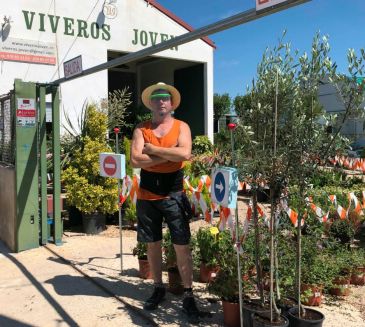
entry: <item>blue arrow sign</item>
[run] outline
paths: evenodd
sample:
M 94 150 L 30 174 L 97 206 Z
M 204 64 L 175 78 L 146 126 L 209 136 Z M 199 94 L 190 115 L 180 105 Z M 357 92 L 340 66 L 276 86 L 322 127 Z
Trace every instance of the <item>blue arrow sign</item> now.
M 218 172 L 215 177 L 213 186 L 214 190 L 215 197 L 220 203 L 224 198 L 226 185 L 225 184 L 225 180 L 224 175 L 220 172 Z

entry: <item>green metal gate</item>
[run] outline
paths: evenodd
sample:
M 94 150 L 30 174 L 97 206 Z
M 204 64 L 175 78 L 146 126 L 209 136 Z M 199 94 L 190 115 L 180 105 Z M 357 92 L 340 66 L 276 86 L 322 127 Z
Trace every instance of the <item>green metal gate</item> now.
M 15 79 L 14 88 L 7 96 L 0 98 L 1 110 L 1 122 L 3 127 L 0 131 L 0 159 L 3 169 L 5 165 L 14 167 L 15 172 L 14 190 L 1 190 L 0 198 L 7 191 L 14 192 L 15 208 L 13 217 L 10 209 L 1 225 L 6 225 L 7 221 L 12 226 L 9 231 L 3 232 L 13 234 L 6 238 L 13 238 L 13 241 L 8 241 L 12 250 L 17 252 L 37 247 L 41 244 L 45 244 L 51 240 L 58 245 L 62 245 L 62 225 L 60 207 L 60 200 L 53 201 L 53 217 L 47 217 L 47 156 L 46 133 L 46 95 L 50 93 L 52 100 L 52 145 L 48 152 L 52 154 L 53 178 L 53 186 L 52 191 L 53 199 L 60 199 L 60 129 L 59 96 L 58 86 L 25 82 Z M 0 238 L 5 236 L 0 233 Z M 49 227 L 51 223 L 51 233 Z

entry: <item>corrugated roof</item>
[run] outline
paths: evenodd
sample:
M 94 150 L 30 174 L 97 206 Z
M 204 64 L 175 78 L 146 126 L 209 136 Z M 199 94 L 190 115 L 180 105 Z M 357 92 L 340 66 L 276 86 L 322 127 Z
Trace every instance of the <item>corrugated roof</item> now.
M 156 1 L 154 0 L 145 0 L 146 2 L 154 7 L 173 20 L 189 31 L 193 31 L 194 29 L 193 27 L 188 24 L 180 18 L 167 9 Z M 215 49 L 216 47 L 213 41 L 207 37 L 203 37 L 202 40 Z

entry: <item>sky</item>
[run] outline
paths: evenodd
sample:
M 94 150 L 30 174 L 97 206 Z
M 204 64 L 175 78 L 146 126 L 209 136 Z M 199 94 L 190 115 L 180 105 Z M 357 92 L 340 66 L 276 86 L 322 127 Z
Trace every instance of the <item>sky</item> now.
M 347 53 L 349 48 L 354 48 L 359 55 L 361 48 L 365 48 L 365 0 L 312 0 L 306 3 L 218 33 L 209 36 L 215 43 L 217 47 L 214 56 L 214 93 L 229 93 L 231 97 L 245 94 L 247 85 L 256 77 L 256 70 L 264 52 L 267 47 L 275 47 L 284 30 L 288 30 L 284 41 L 291 43 L 293 50 L 298 49 L 300 53 L 309 52 L 314 35 L 318 32 L 329 37 L 329 41 L 331 49 L 330 55 L 333 62 L 337 62 L 340 73 L 347 73 Z M 157 0 L 161 4 L 194 28 L 199 28 L 216 22 L 220 20 L 255 7 L 255 0 Z

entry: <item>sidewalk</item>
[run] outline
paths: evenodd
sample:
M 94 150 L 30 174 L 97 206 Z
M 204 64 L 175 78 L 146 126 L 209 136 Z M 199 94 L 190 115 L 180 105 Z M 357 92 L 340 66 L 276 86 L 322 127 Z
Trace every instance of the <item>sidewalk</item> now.
M 136 231 L 123 231 L 123 275 L 120 275 L 119 236 L 118 228 L 113 228 L 112 233 L 96 236 L 88 236 L 76 233 L 67 233 L 63 238 L 64 244 L 61 246 L 47 245 L 51 251 L 43 247 L 15 254 L 10 253 L 0 240 L 0 327 L 37 326 L 41 327 L 89 326 L 189 326 L 181 309 L 182 298 L 168 293 L 166 301 L 155 311 L 147 312 L 142 310 L 144 300 L 152 293 L 152 281 L 138 278 L 138 259 L 132 256 L 132 249 L 136 243 Z M 314 308 L 327 315 L 322 327 L 357 327 L 364 326 L 365 300 L 365 286 L 360 287 L 352 287 L 353 295 L 344 301 L 330 303 Z M 213 314 L 212 318 L 206 318 L 199 326 L 223 326 L 223 316 L 220 302 L 207 301 L 213 297 L 206 292 L 205 284 L 194 282 L 194 289 L 200 308 Z M 71 262 L 81 273 L 66 262 Z M 82 273 L 91 277 L 92 281 L 85 277 Z M 167 275 L 163 279 L 167 283 Z M 50 251 L 56 252 L 61 258 Z
M 123 260 L 124 274 L 120 275 L 119 237 L 87 236 L 81 234 L 69 233 L 63 237 L 64 244 L 60 246 L 48 245 L 50 249 L 71 262 L 79 269 L 105 288 L 109 293 L 104 291 L 57 256 L 43 247 L 15 254 L 9 253 L 4 244 L 0 242 L 0 326 L 124 326 L 152 326 L 150 322 L 134 311 L 139 310 L 157 325 L 166 326 L 187 326 L 186 319 L 181 311 L 181 297 L 167 293 L 167 299 L 158 310 L 149 313 L 142 310 L 143 302 L 152 290 L 152 282 L 138 278 L 138 265 L 137 258 L 132 256 L 132 250 L 136 241 L 135 231 L 123 231 Z M 223 318 L 219 303 L 211 303 L 206 300 L 205 286 L 198 283 L 195 288 L 199 306 L 203 309 L 213 313 L 213 318 L 208 318 L 200 326 L 223 326 Z M 110 294 L 114 294 L 128 305 L 124 305 Z

